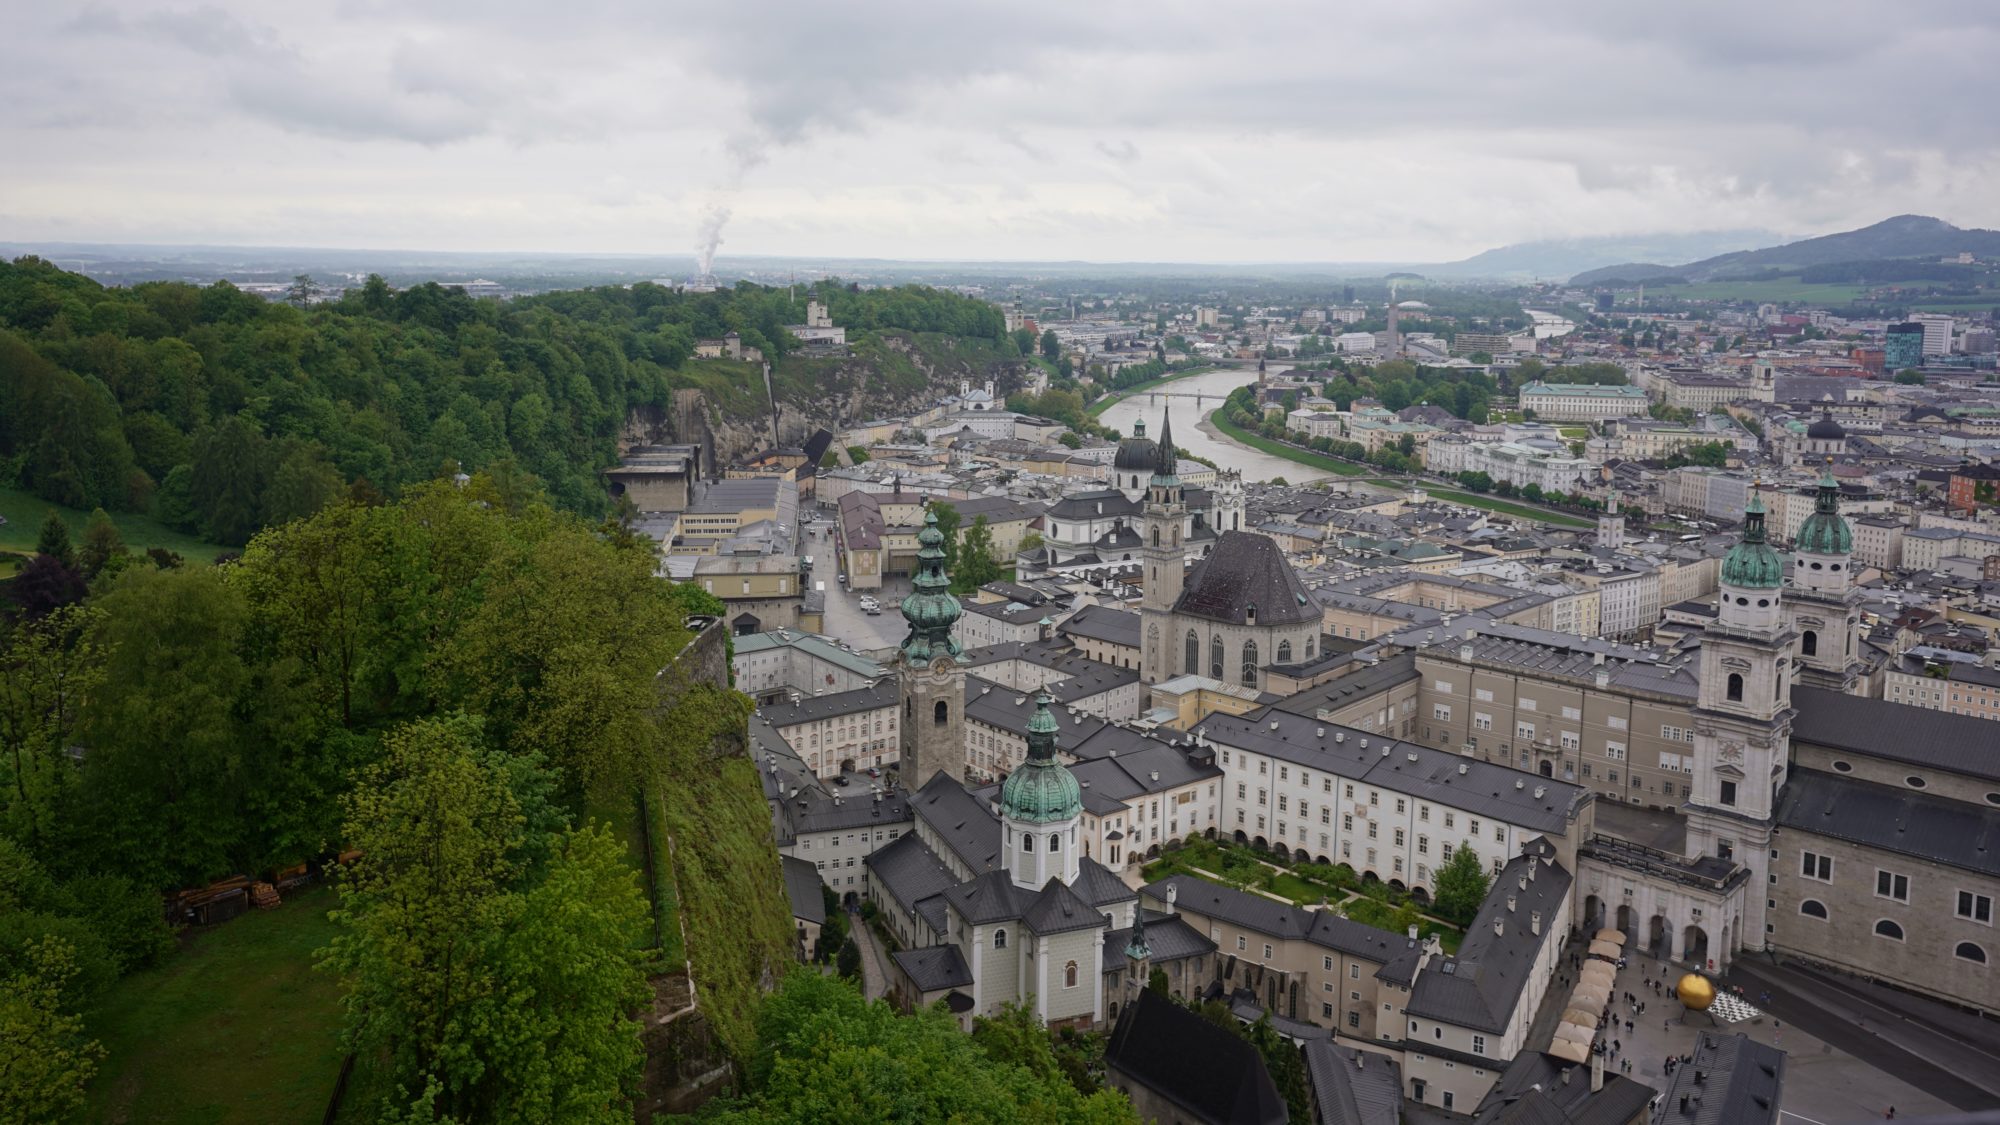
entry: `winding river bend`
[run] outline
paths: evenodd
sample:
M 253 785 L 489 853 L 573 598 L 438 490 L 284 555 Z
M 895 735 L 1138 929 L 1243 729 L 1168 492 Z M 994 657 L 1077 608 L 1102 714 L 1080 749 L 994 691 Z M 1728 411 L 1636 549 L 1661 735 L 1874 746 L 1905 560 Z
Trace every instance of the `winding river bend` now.
M 1256 369 L 1224 369 L 1175 380 L 1156 389 L 1132 395 L 1106 410 L 1097 420 L 1130 435 L 1135 422 L 1143 418 L 1149 435 L 1157 438 L 1163 411 L 1172 410 L 1175 443 L 1183 450 L 1213 460 L 1218 466 L 1240 470 L 1246 481 L 1267 482 L 1279 476 L 1293 484 L 1322 479 L 1334 475 L 1239 445 L 1218 433 L 1198 428 L 1198 423 L 1220 406 L 1230 390 L 1256 382 Z M 1289 365 L 1270 364 L 1273 373 L 1289 369 Z M 1192 396 L 1198 393 L 1203 396 L 1198 404 Z

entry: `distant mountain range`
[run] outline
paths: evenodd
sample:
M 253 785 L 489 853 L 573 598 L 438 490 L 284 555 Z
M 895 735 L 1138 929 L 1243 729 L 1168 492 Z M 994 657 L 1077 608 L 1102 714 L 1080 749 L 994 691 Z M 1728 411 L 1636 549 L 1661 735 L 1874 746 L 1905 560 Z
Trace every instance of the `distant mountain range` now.
M 1931 259 L 1968 252 L 1981 259 L 2000 257 L 2000 231 L 1957 227 L 1932 216 L 1900 215 L 1866 227 L 1759 249 L 1739 250 L 1674 265 L 1659 264 L 1664 255 L 1647 260 L 1636 257 L 1625 262 L 1586 270 L 1571 277 L 1570 284 L 1580 286 L 1602 285 L 1619 280 L 1636 283 L 1674 276 L 1691 282 L 1731 279 L 1777 271 L 1796 271 L 1815 266 L 1899 259 Z
M 1691 260 L 1780 243 L 1782 236 L 1768 230 L 1729 230 L 1541 240 L 1499 247 L 1459 261 L 1411 267 L 1428 277 L 1445 278 L 1557 279 L 1596 268 L 1634 262 Z

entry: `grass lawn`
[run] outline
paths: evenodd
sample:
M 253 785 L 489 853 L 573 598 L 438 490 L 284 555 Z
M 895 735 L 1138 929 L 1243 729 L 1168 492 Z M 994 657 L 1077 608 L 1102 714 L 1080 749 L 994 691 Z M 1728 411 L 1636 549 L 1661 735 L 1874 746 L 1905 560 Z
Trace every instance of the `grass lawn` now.
M 0 513 L 7 521 L 0 529 L 0 551 L 33 552 L 42 525 L 50 508 L 56 509 L 69 526 L 72 542 L 79 543 L 91 513 L 52 504 L 25 491 L 0 487 Z M 168 528 L 149 517 L 127 513 L 111 512 L 111 518 L 120 531 L 128 548 L 138 551 L 157 546 L 173 551 L 192 561 L 211 562 L 219 552 L 232 549 L 208 543 Z
M 322 886 L 301 894 L 274 911 L 257 911 L 198 934 L 159 966 L 119 981 L 88 1018 L 88 1030 L 104 1044 L 108 1054 L 90 1091 L 89 1120 L 103 1122 L 194 1123 L 317 1121 L 330 1098 L 343 1054 L 336 1043 L 342 1017 L 338 979 L 314 968 L 313 954 L 336 930 L 325 914 L 337 903 L 332 888 Z
M 1194 369 L 1175 372 L 1159 379 L 1147 381 L 1109 394 L 1088 407 L 1086 412 L 1089 416 L 1096 417 L 1126 398 L 1177 380 L 1211 372 L 1218 369 L 1212 366 L 1205 366 Z
M 1433 497 L 1444 499 L 1457 503 L 1554 525 L 1583 529 L 1595 527 L 1594 522 L 1567 515 L 1563 515 L 1515 504 L 1474 493 L 1452 491 L 1425 486 L 1425 491 Z
M 1219 410 L 1208 416 L 1208 420 L 1220 431 L 1232 439 L 1250 447 L 1310 467 L 1343 476 L 1359 476 L 1369 471 L 1366 466 L 1357 465 L 1293 447 L 1246 431 L 1227 421 Z

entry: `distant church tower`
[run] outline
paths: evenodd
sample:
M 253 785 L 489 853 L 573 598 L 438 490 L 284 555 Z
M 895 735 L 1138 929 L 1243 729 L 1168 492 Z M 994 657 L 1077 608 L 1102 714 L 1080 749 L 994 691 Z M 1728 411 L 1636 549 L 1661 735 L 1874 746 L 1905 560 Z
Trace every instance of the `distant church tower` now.
M 1217 473 L 1217 483 L 1214 490 L 1213 519 L 1213 529 L 1218 536 L 1225 531 L 1242 530 L 1246 506 L 1245 488 L 1241 471 L 1234 469 L 1219 469 Z
M 1718 619 L 1704 631 L 1700 650 L 1701 672 L 1693 716 L 1694 768 L 1686 804 L 1689 857 L 1712 856 L 1734 861 L 1754 873 L 1742 898 L 1742 918 L 1704 918 L 1700 924 L 1709 946 L 1706 958 L 1721 961 L 1725 937 L 1731 947 L 1756 950 L 1764 948 L 1767 873 L 1776 793 L 1786 777 L 1793 710 L 1790 705 L 1793 637 L 1785 625 L 1781 596 L 1782 559 L 1766 542 L 1765 510 L 1753 491 L 1741 540 L 1728 553 L 1721 566 Z
M 1171 436 L 1171 414 L 1163 411 L 1163 422 L 1145 508 L 1141 556 L 1144 567 L 1144 589 L 1141 609 L 1144 631 L 1141 658 L 1141 682 L 1149 686 L 1175 676 L 1172 612 L 1182 593 L 1184 583 L 1186 506 L 1177 473 L 1177 453 Z
M 1625 547 L 1625 517 L 1620 513 L 1617 493 L 1613 491 L 1610 496 L 1606 509 L 1598 518 L 1597 533 L 1597 546 L 1614 551 L 1621 550 Z
M 1795 541 L 1791 587 L 1785 598 L 1786 620 L 1796 634 L 1799 679 L 1807 685 L 1845 692 L 1854 690 L 1862 665 L 1857 653 L 1860 611 L 1852 577 L 1853 532 L 1839 513 L 1839 490 L 1829 468 L 1819 482 L 1814 513 L 1803 522 Z
M 918 535 L 917 572 L 912 581 L 913 592 L 902 601 L 901 610 L 910 628 L 898 651 L 897 674 L 904 707 L 901 726 L 899 776 L 907 790 L 920 789 L 934 774 L 943 773 L 962 783 L 966 756 L 963 718 L 965 675 L 961 646 L 951 633 L 963 607 L 949 589 L 950 581 L 944 569 L 943 536 L 934 510 L 927 510 L 924 529 Z

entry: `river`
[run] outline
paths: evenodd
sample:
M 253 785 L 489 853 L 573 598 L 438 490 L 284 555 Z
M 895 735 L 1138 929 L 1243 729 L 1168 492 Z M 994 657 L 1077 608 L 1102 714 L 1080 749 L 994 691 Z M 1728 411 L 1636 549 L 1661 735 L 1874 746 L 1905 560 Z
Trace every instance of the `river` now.
M 1226 368 L 1180 379 L 1157 388 L 1172 395 L 1139 392 L 1107 409 L 1097 420 L 1129 435 L 1135 422 L 1143 416 L 1149 435 L 1157 439 L 1163 410 L 1172 410 L 1175 444 L 1184 451 L 1213 460 L 1219 467 L 1240 470 L 1246 481 L 1267 482 L 1279 476 L 1293 484 L 1329 478 L 1332 474 L 1246 447 L 1198 428 L 1198 422 L 1219 407 L 1229 391 L 1257 381 L 1255 368 Z M 1272 374 L 1289 369 L 1289 365 L 1270 364 Z M 1198 405 L 1195 399 L 1181 395 L 1203 395 Z
M 1545 339 L 1563 336 L 1573 332 L 1576 327 L 1574 322 L 1560 314 L 1530 309 L 1523 309 L 1534 321 L 1534 335 L 1536 339 Z

